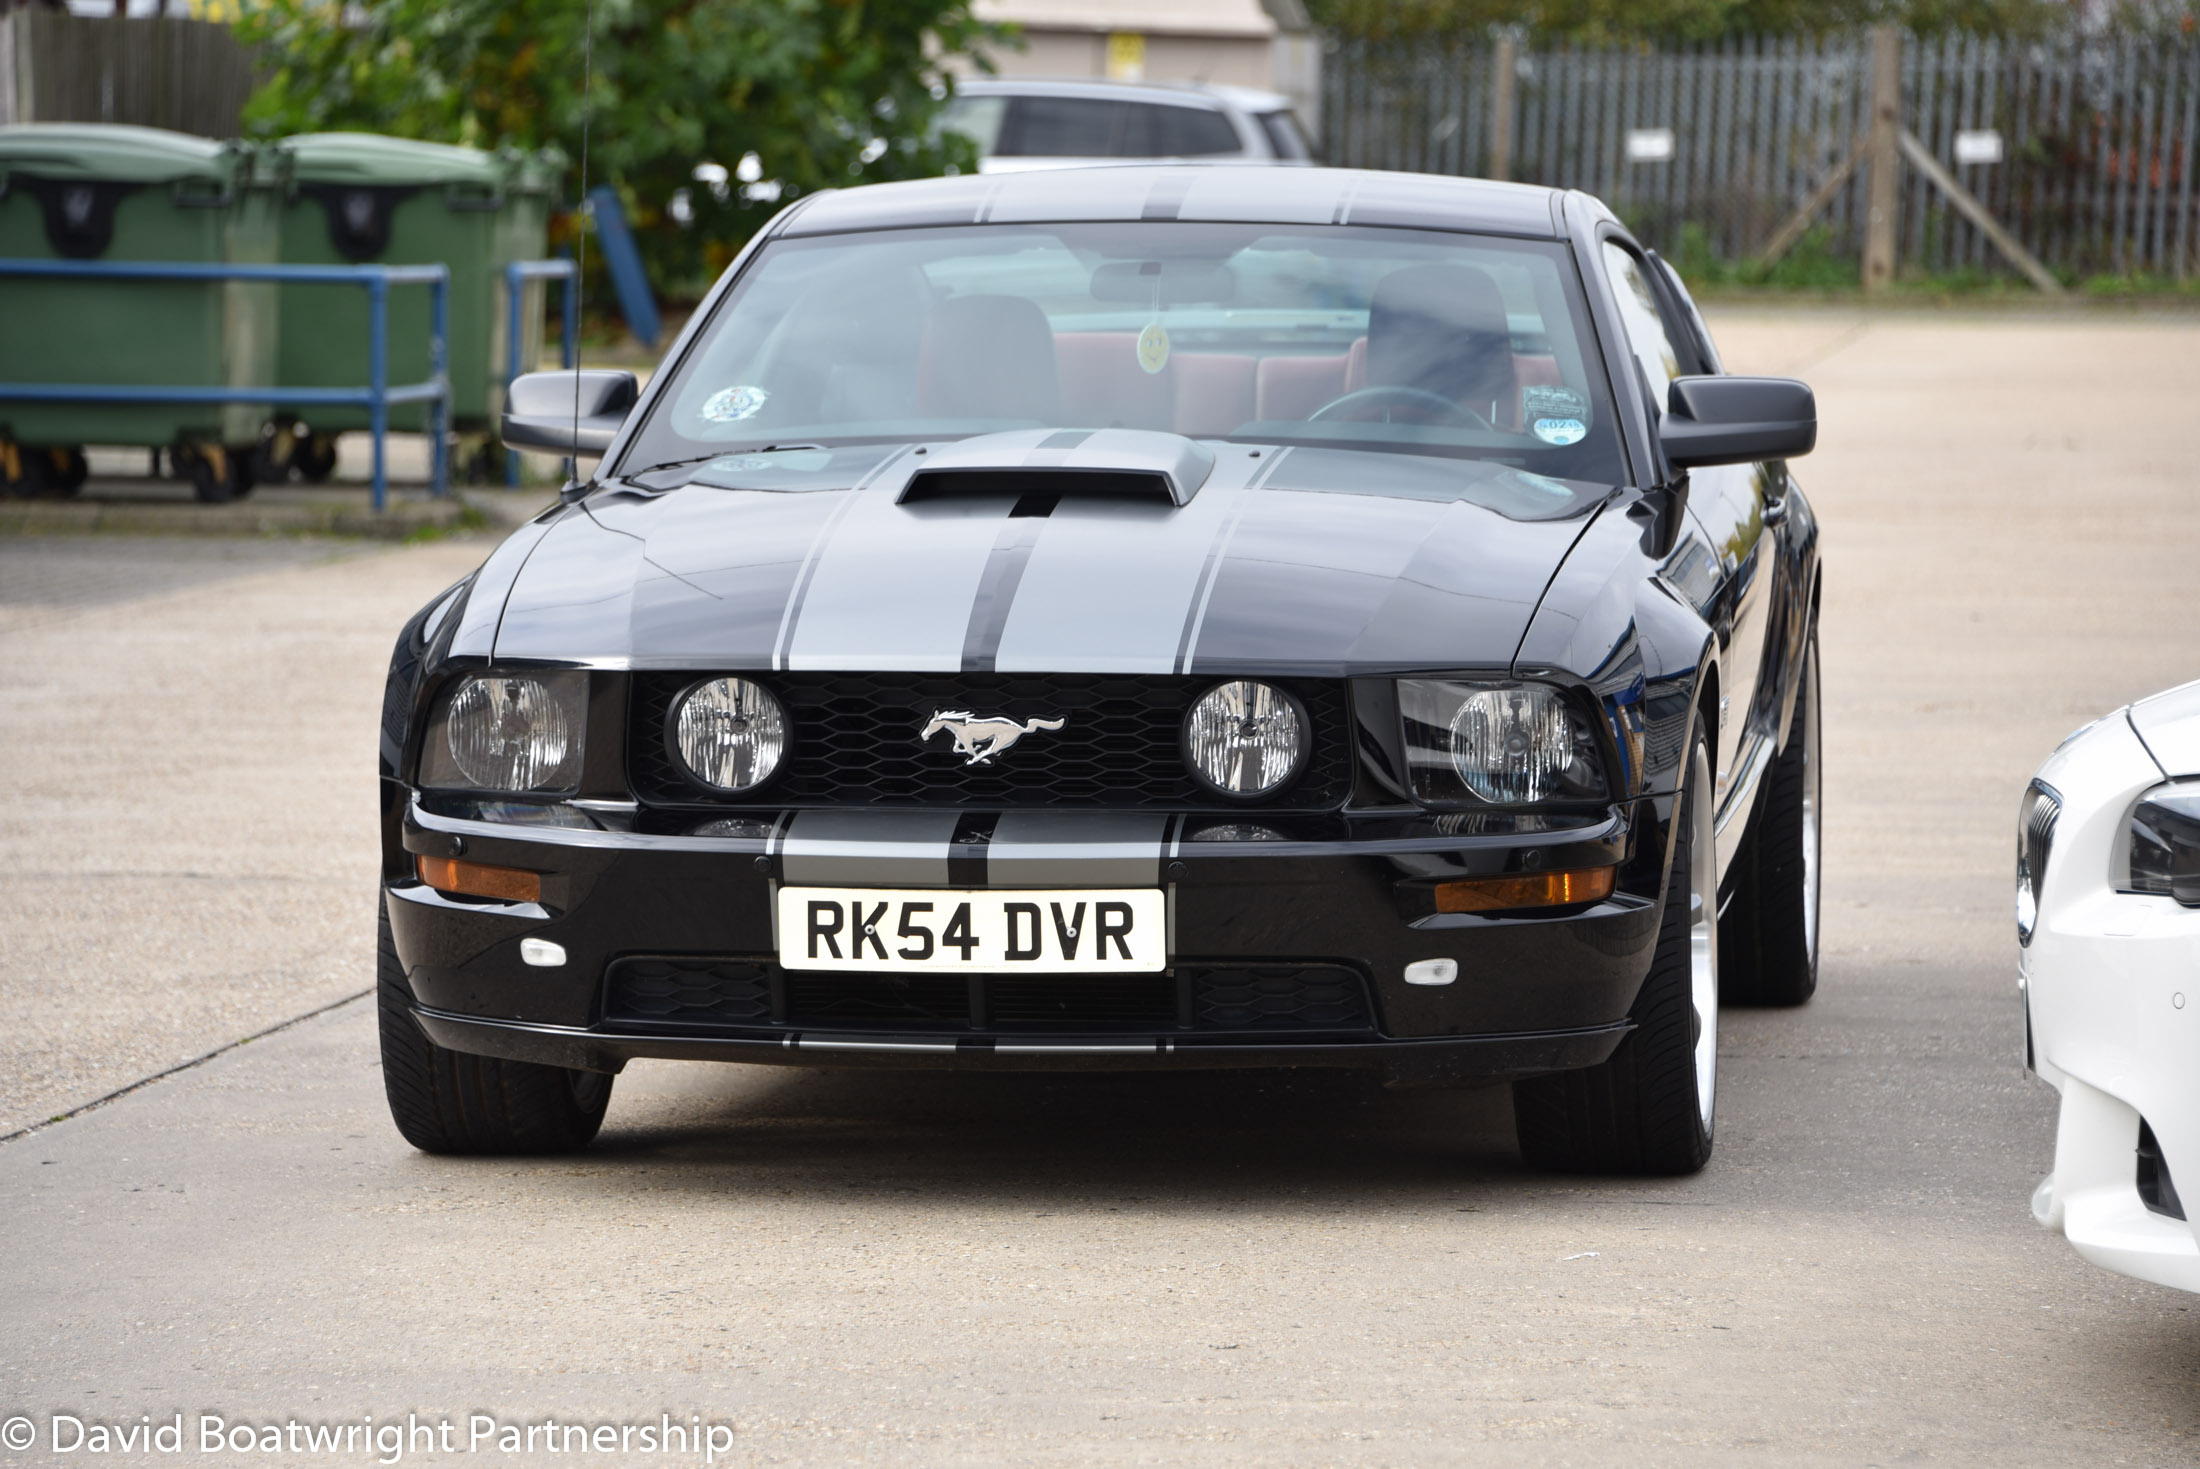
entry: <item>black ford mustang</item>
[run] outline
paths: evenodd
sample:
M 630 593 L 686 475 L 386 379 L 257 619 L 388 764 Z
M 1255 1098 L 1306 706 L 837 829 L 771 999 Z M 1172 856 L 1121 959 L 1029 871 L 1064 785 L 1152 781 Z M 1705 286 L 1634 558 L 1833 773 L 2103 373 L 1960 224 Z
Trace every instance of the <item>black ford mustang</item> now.
M 1373 1067 L 1398 1084 L 1512 1079 L 1523 1153 L 1541 1167 L 1681 1173 L 1710 1154 L 1719 999 L 1797 1004 L 1815 987 L 1819 801 L 1815 522 L 1785 463 L 1814 444 L 1815 406 L 1801 383 L 1729 376 L 1677 277 L 1590 197 L 1522 186 L 1346 171 L 1129 167 L 892 184 L 812 197 L 784 211 L 729 269 L 642 393 L 627 373 L 535 374 L 514 384 L 503 433 L 514 446 L 600 456 L 599 468 L 406 626 L 391 666 L 382 729 L 382 1043 L 390 1106 L 406 1137 L 435 1152 L 546 1151 L 587 1143 L 624 1061 L 641 1056 L 813 1065 L 990 1068 Z

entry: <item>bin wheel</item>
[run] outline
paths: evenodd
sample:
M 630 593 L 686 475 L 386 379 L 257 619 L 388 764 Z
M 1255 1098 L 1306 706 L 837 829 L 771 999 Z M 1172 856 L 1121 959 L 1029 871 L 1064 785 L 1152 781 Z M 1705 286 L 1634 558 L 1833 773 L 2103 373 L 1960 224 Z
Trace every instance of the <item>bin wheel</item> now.
M 195 496 L 200 502 L 213 504 L 228 503 L 248 495 L 254 486 L 252 467 L 253 452 L 249 450 L 229 450 L 214 446 L 179 445 L 170 453 L 176 468 L 193 486 Z
M 75 497 L 82 489 L 89 477 L 88 459 L 81 447 L 48 448 L 45 452 L 44 478 L 47 492 L 63 498 Z
M 335 436 L 327 433 L 312 433 L 293 449 L 291 462 L 302 479 L 310 483 L 319 484 L 327 482 L 333 473 L 337 463 L 337 446 Z
M 0 480 L 7 495 L 25 498 L 66 498 L 76 496 L 88 478 L 88 465 L 82 449 L 68 446 L 24 446 L 10 443 L 0 446 Z

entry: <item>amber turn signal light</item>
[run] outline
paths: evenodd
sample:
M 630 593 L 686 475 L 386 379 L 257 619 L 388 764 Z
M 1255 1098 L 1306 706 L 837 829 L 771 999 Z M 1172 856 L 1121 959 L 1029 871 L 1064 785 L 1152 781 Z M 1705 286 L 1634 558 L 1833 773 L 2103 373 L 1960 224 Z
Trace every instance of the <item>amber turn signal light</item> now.
M 416 858 L 420 881 L 437 891 L 514 902 L 539 902 L 541 890 L 540 873 L 481 864 L 454 859 L 421 855 Z
M 1589 869 L 1438 883 L 1435 890 L 1436 909 L 1441 913 L 1464 913 L 1516 908 L 1547 907 L 1598 901 L 1608 897 L 1614 890 L 1617 870 L 1610 866 Z

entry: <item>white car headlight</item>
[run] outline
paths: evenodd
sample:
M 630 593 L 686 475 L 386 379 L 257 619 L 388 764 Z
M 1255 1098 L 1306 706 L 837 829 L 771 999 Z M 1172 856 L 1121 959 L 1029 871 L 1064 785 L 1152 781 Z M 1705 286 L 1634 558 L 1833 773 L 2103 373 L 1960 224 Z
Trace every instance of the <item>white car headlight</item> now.
M 670 716 L 670 743 L 675 757 L 694 779 L 720 792 L 743 793 L 761 787 L 776 774 L 788 749 L 790 725 L 781 703 L 765 686 L 743 677 L 709 679 L 690 688 L 675 701 Z
M 1235 679 L 1207 690 L 1187 714 L 1183 733 L 1184 759 L 1196 777 L 1215 793 L 1240 801 L 1267 795 L 1286 785 L 1303 767 L 1310 744 L 1309 721 L 1294 697 L 1268 683 Z
M 2028 945 L 2037 923 L 2039 897 L 2061 803 L 2059 794 L 2036 780 L 2028 788 L 2020 805 L 2015 900 L 2019 945 Z
M 424 787 L 486 791 L 559 793 L 577 787 L 585 734 L 586 674 L 575 671 L 545 673 L 472 675 L 461 680 L 446 694 L 428 730 L 422 756 L 421 783 Z
M 1563 693 L 1549 685 L 1412 679 L 1397 684 L 1413 795 L 1432 804 L 1473 802 L 1519 806 L 1551 800 L 1603 798 L 1608 792 L 1593 729 Z
M 2200 781 L 2185 781 L 2154 790 L 2137 804 L 2131 820 L 2129 890 L 2171 896 L 2185 906 L 2200 907 Z

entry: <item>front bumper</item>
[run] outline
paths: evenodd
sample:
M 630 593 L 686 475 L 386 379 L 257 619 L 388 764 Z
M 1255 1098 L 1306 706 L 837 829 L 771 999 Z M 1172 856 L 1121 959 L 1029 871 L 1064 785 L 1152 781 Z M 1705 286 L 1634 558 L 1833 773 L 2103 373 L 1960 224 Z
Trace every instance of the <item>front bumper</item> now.
M 639 1056 L 841 1066 L 1092 1069 L 1299 1065 L 1376 1068 L 1398 1082 L 1514 1077 L 1596 1064 L 1619 1043 L 1655 945 L 1665 842 L 1652 802 L 1515 829 L 1427 815 L 1220 818 L 1139 813 L 1004 813 L 975 841 L 966 813 L 834 811 L 698 822 L 692 831 L 643 830 L 623 811 L 489 806 L 396 792 L 385 873 L 393 937 L 424 1029 L 449 1049 L 602 1071 Z M 776 968 L 772 896 L 779 883 L 881 887 L 1163 887 L 1169 899 L 1171 969 L 1098 998 L 1088 979 L 1064 975 L 1061 1013 L 1030 1002 L 1039 980 L 1020 978 L 1019 1005 L 989 1004 L 986 981 L 971 985 L 969 1005 L 877 1004 L 876 977 L 789 976 Z M 1618 891 L 1600 904 L 1499 916 L 1433 913 L 1429 893 L 1438 879 L 1616 865 Z M 411 879 L 414 855 L 446 856 L 543 873 L 539 904 L 454 900 Z M 629 986 L 638 966 L 701 975 L 693 995 L 637 1011 Z M 1457 961 L 1458 979 L 1443 987 L 1406 984 L 1407 965 L 1436 957 Z M 565 963 L 538 968 L 519 952 L 529 937 L 561 945 Z M 1276 1002 L 1265 1007 L 1211 1002 L 1252 992 Z M 1322 1002 L 1296 1005 L 1294 983 Z
M 2035 1070 L 2060 1092 L 2052 1172 L 2034 1193 L 2033 1212 L 2040 1223 L 2063 1234 L 2083 1258 L 2110 1270 L 2187 1291 L 2200 1291 L 2200 1202 L 2200 1089 L 2192 1063 L 2200 1033 L 2200 914 L 2164 897 L 2118 893 L 2105 888 L 2056 904 L 2021 960 L 2022 993 Z M 2142 1122 L 2151 1131 L 2165 1171 L 2181 1195 L 2182 1219 L 2151 1205 L 2141 1192 L 2138 1152 Z

